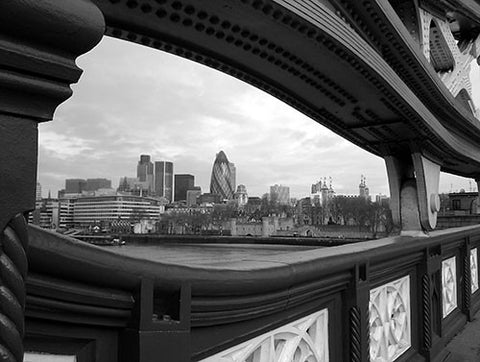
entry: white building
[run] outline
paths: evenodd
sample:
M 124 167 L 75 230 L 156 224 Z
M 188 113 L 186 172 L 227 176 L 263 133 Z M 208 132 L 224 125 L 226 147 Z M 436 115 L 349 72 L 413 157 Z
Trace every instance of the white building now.
M 129 220 L 133 222 L 137 222 L 143 219 L 150 219 L 158 220 L 162 211 L 163 207 L 160 200 L 151 198 L 132 196 L 115 195 L 113 196 L 87 197 L 79 198 L 75 200 L 73 220 L 75 225 L 79 226 L 84 225 L 89 225 L 100 222 L 109 222 L 117 220 Z
M 73 224 L 74 218 L 73 220 L 74 212 L 74 207 L 76 198 L 67 198 L 65 199 L 60 199 L 58 203 L 59 210 L 58 227 L 61 228 L 69 228 L 73 227 L 74 223 Z
M 59 203 L 57 199 L 41 199 L 36 201 L 36 206 L 34 211 L 29 214 L 29 223 L 33 224 L 38 225 L 43 228 L 54 229 L 58 228 L 59 216 Z

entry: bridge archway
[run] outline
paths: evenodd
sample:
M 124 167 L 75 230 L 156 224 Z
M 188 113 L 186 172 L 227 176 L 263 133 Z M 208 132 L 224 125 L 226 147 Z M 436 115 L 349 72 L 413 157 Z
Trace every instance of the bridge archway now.
M 382 2 L 370 1 L 348 3 L 357 16 L 347 19 L 356 24 L 355 28 L 315 1 L 272 1 L 260 0 L 195 2 L 205 9 L 184 14 L 188 6 L 180 1 L 97 0 L 97 4 L 103 9 L 109 29 L 117 30 L 131 40 L 155 44 L 169 51 L 193 56 L 196 60 L 228 72 L 266 90 L 373 153 L 388 159 L 392 189 L 400 193 L 407 179 L 415 175 L 421 213 L 435 209 L 435 178 L 441 167 L 459 174 L 473 176 L 480 170 L 477 127 L 465 113 L 450 102 L 453 98 L 431 78 L 431 73 L 410 49 L 412 45 Z M 67 0 L 62 1 L 2 1 L 0 7 L 2 76 L 1 91 L 9 96 L 1 99 L 2 128 L 0 139 L 5 151 L 2 166 L 16 174 L 0 181 L 0 189 L 8 191 L 2 197 L 1 225 L 2 231 L 10 219 L 15 236 L 1 240 L 16 240 L 15 234 L 25 237 L 25 227 L 11 217 L 31 208 L 36 161 L 36 123 L 50 119 L 57 105 L 70 96 L 69 85 L 79 79 L 80 71 L 74 65 L 74 59 L 96 43 L 102 22 L 98 12 L 86 1 Z M 356 322 L 352 335 L 358 336 L 350 346 L 354 360 L 366 360 L 366 341 L 358 337 L 366 334 L 370 265 L 362 257 L 378 261 L 371 271 L 379 276 L 382 265 L 374 254 L 361 250 L 350 258 L 351 264 L 341 277 L 353 288 L 348 307 L 350 321 Z M 417 286 L 422 284 L 422 297 L 428 311 L 433 310 L 430 285 L 440 288 L 439 283 L 443 243 L 438 241 L 430 243 L 433 248 L 418 249 L 411 241 L 408 248 L 424 255 L 424 265 L 406 264 Z M 279 262 L 285 271 L 281 280 L 292 291 L 292 280 L 303 284 L 298 296 L 303 300 L 310 299 L 303 286 L 310 281 L 318 287 L 315 270 L 304 262 L 307 279 L 298 278 L 291 266 Z M 9 329 L 18 360 L 22 358 L 20 335 L 24 331 L 20 324 Z M 263 311 L 249 309 L 253 299 L 240 299 L 233 305 L 249 316 Z M 142 280 L 141 293 L 152 301 L 154 297 L 152 280 Z M 429 321 L 423 337 L 428 354 L 432 346 L 432 325 Z M 181 341 L 189 340 L 189 318 L 186 326 L 179 322 Z M 264 287 L 247 279 L 240 286 L 259 285 L 251 290 L 250 297 Z M 190 283 L 180 289 L 181 301 L 189 300 Z M 468 280 L 468 253 L 464 258 L 464 280 Z M 26 271 L 24 254 L 14 259 Z M 284 294 L 285 306 L 294 301 L 293 294 Z M 15 317 L 22 316 L 21 303 L 15 303 Z M 14 283 L 21 297 L 24 279 Z M 459 255 L 470 250 L 466 239 L 464 251 L 448 251 Z M 25 249 L 17 243 L 6 253 Z M 215 290 L 217 285 L 206 283 L 205 290 Z M 452 262 L 449 267 L 455 271 L 455 255 L 450 255 Z M 208 279 L 200 274 L 196 287 Z M 29 171 L 18 170 L 18 160 Z M 230 316 L 222 314 L 220 321 L 231 320 Z M 277 295 L 268 295 L 268 301 L 279 299 Z M 190 318 L 189 309 L 179 308 Z M 21 180 L 20 185 L 11 189 L 16 180 Z M 324 273 L 334 262 L 320 269 Z M 428 224 L 428 214 L 420 217 Z M 237 286 L 228 283 L 230 291 Z M 394 251 L 401 248 L 391 243 Z M 353 81 L 358 87 L 349 89 Z M 3 235 L 12 235 L 9 228 Z M 265 280 L 279 282 L 268 276 Z
M 391 153 L 375 143 L 386 145 L 396 153 L 411 152 L 396 141 L 404 131 L 400 124 L 405 123 L 410 116 L 389 101 L 392 96 L 388 87 L 383 87 L 385 80 L 372 65 L 351 44 L 358 43 L 370 57 L 376 52 L 347 24 L 350 20 L 336 14 L 342 14 L 329 2 L 313 2 L 289 4 L 271 1 L 243 1 L 239 3 L 229 3 L 222 8 L 207 2 L 185 1 L 166 1 L 155 2 L 94 0 L 106 17 L 107 27 L 106 34 L 170 52 L 207 65 L 250 83 L 282 100 L 366 150 L 380 156 Z M 355 90 L 350 85 L 353 81 L 357 86 Z M 327 23 L 336 30 L 329 31 Z M 337 36 L 340 32 L 346 36 Z

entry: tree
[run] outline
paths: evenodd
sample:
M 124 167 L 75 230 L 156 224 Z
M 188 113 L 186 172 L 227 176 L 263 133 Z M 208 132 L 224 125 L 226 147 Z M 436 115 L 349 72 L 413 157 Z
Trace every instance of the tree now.
M 237 204 L 216 204 L 218 205 L 214 205 L 214 206 L 211 216 L 213 224 L 219 226 L 224 222 L 229 220 L 232 218 L 236 218 L 238 215 L 237 210 L 238 212 Z

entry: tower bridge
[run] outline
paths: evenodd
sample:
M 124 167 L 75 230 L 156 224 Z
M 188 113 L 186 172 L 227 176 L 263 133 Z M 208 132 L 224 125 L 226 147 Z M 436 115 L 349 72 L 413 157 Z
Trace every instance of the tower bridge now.
M 480 127 L 468 72 L 479 55 L 480 4 L 470 0 L 301 0 L 1 0 L 0 7 L 0 221 L 2 251 L 0 258 L 0 356 L 7 361 L 21 361 L 25 349 L 31 359 L 50 353 L 64 356 L 64 360 L 95 361 L 441 361 L 449 355 L 447 344 L 480 309 L 478 286 L 478 257 L 480 226 L 435 231 L 440 170 L 480 180 Z M 80 80 L 81 70 L 75 64 L 76 58 L 90 50 L 104 36 L 111 36 L 176 54 L 222 71 L 264 90 L 371 153 L 385 159 L 395 224 L 402 230 L 400 236 L 352 245 L 306 250 L 300 239 L 296 247 L 272 246 L 264 250 L 252 244 L 254 240 L 235 239 L 235 252 L 225 255 L 221 245 L 228 240 L 206 239 L 204 248 L 177 247 L 167 253 L 168 245 L 153 255 L 122 255 L 27 226 L 22 215 L 34 208 L 37 161 L 37 124 L 51 120 L 56 107 L 71 95 L 70 85 Z

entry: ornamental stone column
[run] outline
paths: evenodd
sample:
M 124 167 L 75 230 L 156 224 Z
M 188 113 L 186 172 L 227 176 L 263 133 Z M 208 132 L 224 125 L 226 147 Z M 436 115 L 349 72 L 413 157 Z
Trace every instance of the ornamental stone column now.
M 102 38 L 104 31 L 103 16 L 99 9 L 87 0 L 0 0 L 0 7 L 0 361 L 23 361 L 24 310 L 25 306 L 25 280 L 27 272 L 27 250 L 28 240 L 25 215 L 35 207 L 35 198 L 37 159 L 37 123 L 51 120 L 57 106 L 71 96 L 70 84 L 77 82 L 82 72 L 75 64 L 75 59 L 90 50 Z

